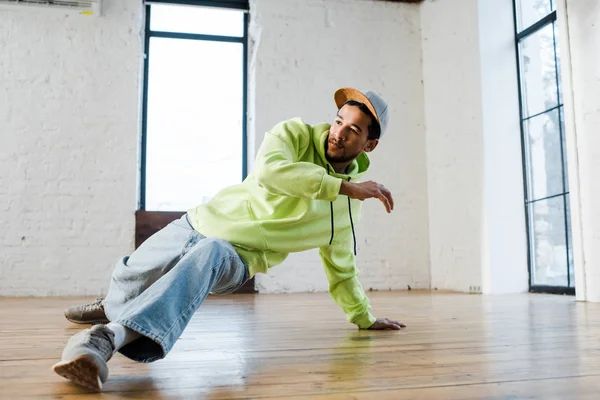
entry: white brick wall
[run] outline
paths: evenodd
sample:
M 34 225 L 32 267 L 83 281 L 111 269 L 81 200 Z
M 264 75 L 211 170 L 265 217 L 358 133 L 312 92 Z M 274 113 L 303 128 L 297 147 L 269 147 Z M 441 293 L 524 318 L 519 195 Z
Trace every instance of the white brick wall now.
M 105 293 L 114 262 L 133 248 L 136 190 L 139 90 L 142 46 L 140 40 L 142 10 L 139 1 L 108 1 L 101 19 L 41 13 L 0 12 L 0 89 L 1 158 L 0 217 L 3 227 L 0 245 L 0 295 L 72 295 Z M 338 86 L 351 85 L 376 89 L 388 99 L 391 107 L 390 131 L 373 156 L 374 166 L 370 177 L 390 186 L 396 198 L 396 210 L 390 217 L 376 201 L 365 204 L 362 222 L 358 229 L 360 263 L 364 287 L 381 289 L 429 286 L 426 191 L 419 24 L 418 7 L 365 0 L 326 1 L 257 0 L 252 2 L 253 44 L 250 108 L 251 112 L 250 130 L 258 136 L 249 140 L 257 148 L 265 130 L 281 119 L 300 115 L 312 122 L 331 121 L 335 112 L 331 95 Z M 318 256 L 308 253 L 296 255 L 259 282 L 260 291 L 326 290 L 326 283 Z
M 0 295 L 79 295 L 105 292 L 115 260 L 133 248 L 136 189 L 138 125 L 138 86 L 141 54 L 140 29 L 141 3 L 137 0 L 106 1 L 104 17 L 67 16 L 44 12 L 0 11 L 0 224 Z
M 358 232 L 358 259 L 362 284 L 368 289 L 425 288 L 429 287 L 425 144 L 419 6 L 362 0 L 256 0 L 252 2 L 252 32 L 258 35 L 254 44 L 253 81 L 256 119 L 251 121 L 256 136 L 255 149 L 259 146 L 264 132 L 280 120 L 301 115 L 310 124 L 333 120 L 336 111 L 332 96 L 336 88 L 347 85 L 372 89 L 381 93 L 390 105 L 390 124 L 388 132 L 371 156 L 373 168 L 367 178 L 379 181 L 390 188 L 395 198 L 395 211 L 389 216 L 381 204 L 374 200 L 366 201 Z M 323 291 L 328 287 L 317 252 L 294 254 L 267 276 L 259 275 L 257 282 L 260 292 Z

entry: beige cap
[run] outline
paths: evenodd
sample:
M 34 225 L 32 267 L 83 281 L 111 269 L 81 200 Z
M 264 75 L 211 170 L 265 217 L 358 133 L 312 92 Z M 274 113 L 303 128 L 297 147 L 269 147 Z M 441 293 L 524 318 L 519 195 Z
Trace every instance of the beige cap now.
M 388 125 L 388 105 L 382 98 L 375 93 L 371 91 L 362 92 L 353 88 L 339 88 L 334 94 L 334 100 L 339 110 L 347 101 L 352 100 L 365 104 L 367 107 L 375 117 L 381 128 L 381 135 L 382 137 Z

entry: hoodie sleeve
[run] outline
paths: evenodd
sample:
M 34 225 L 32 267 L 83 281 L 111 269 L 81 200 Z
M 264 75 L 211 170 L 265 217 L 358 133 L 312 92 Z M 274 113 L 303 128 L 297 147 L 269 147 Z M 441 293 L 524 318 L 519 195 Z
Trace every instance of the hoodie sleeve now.
M 312 141 L 312 127 L 294 120 L 290 120 L 277 125 L 270 131 L 266 133 L 262 144 L 257 154 L 255 167 L 253 172 L 258 183 L 273 194 L 285 195 L 294 197 L 332 201 L 336 199 L 339 194 L 342 179 L 330 176 L 324 168 L 314 163 L 298 161 Z
M 334 243 L 333 245 L 321 247 L 319 253 L 324 265 L 327 278 L 329 282 L 329 293 L 337 304 L 341 307 L 349 322 L 353 323 L 362 329 L 368 328 L 377 320 L 370 312 L 370 303 L 358 279 L 358 272 L 355 265 L 355 258 L 353 253 L 344 247 Z

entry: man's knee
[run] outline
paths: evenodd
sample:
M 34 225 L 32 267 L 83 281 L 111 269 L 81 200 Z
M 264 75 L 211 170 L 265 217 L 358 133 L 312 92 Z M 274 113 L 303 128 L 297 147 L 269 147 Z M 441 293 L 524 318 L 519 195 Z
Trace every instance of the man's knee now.
M 196 256 L 205 258 L 213 263 L 238 255 L 230 243 L 222 239 L 213 237 L 209 237 L 200 241 L 190 252 L 195 253 Z

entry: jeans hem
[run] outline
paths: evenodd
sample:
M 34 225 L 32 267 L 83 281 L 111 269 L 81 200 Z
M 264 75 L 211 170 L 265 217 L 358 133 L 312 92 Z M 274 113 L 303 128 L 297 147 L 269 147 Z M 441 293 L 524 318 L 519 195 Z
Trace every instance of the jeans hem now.
M 143 327 L 134 321 L 125 319 L 116 321 L 113 322 L 118 323 L 140 334 L 146 338 L 156 343 L 160 348 L 161 354 L 155 356 L 147 357 L 136 357 L 134 352 L 122 352 L 123 348 L 118 351 L 128 358 L 129 358 L 135 361 L 144 363 L 148 363 L 164 358 L 168 351 L 163 341 L 159 337 Z

